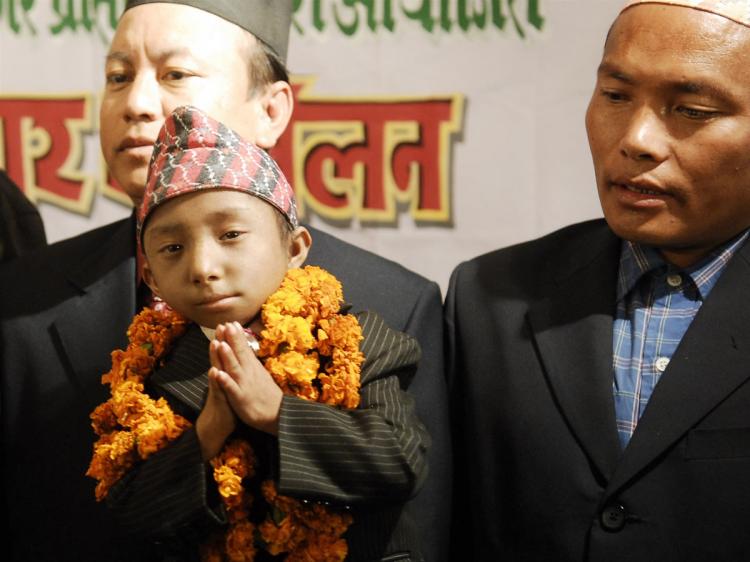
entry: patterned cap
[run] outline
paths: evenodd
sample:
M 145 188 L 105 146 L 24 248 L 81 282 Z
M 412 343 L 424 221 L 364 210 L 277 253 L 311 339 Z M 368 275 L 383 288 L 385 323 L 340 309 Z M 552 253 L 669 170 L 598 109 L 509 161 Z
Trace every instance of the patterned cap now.
M 633 6 L 641 4 L 659 4 L 681 6 L 695 9 L 719 15 L 746 26 L 750 26 L 750 0 L 628 0 L 621 11 L 621 13 Z
M 274 206 L 287 220 L 294 229 L 298 226 L 295 197 L 292 189 L 276 162 L 263 149 L 242 139 L 235 131 L 213 119 L 197 108 L 189 106 L 181 106 L 168 116 L 155 143 L 149 167 L 145 193 L 137 212 L 137 241 L 142 244 L 143 228 L 149 215 L 163 203 L 178 196 L 206 189 L 223 189 L 241 191 L 260 198 Z
M 125 11 L 136 6 L 151 3 L 167 3 L 185 5 L 211 13 L 244 29 L 265 43 L 279 56 L 282 61 L 286 60 L 292 14 L 292 0 L 128 0 L 125 7 Z

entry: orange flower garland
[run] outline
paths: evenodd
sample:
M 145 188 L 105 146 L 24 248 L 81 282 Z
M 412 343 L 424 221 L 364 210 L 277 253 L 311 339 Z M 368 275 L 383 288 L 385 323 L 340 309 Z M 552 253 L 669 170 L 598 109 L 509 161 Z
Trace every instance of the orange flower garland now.
M 343 296 L 339 281 L 324 269 L 309 266 L 289 271 L 278 290 L 268 298 L 262 309 L 263 330 L 260 335 L 258 357 L 284 393 L 335 406 L 355 409 L 359 403 L 360 369 L 365 357 L 360 353 L 361 329 L 355 317 L 338 313 Z M 111 487 L 137 462 L 146 458 L 178 437 L 191 423 L 173 412 L 164 399 L 154 400 L 145 394 L 143 383 L 169 350 L 171 343 L 186 330 L 186 320 L 167 308 L 160 311 L 145 309 L 135 317 L 128 331 L 129 345 L 125 351 L 118 350 L 112 353 L 113 367 L 101 380 L 111 386 L 111 398 L 91 414 L 93 428 L 99 436 L 87 474 L 97 480 L 96 500 L 104 499 Z M 252 498 L 247 489 L 255 472 L 255 456 L 248 442 L 234 438 L 211 462 L 220 497 L 228 513 L 229 529 L 221 536 L 213 536 L 201 549 L 202 560 L 210 561 L 252 562 L 258 545 L 273 555 L 285 553 L 287 562 L 315 561 L 340 562 L 347 557 L 347 545 L 342 536 L 352 521 L 352 516 L 314 503 L 308 504 L 278 494 L 271 480 L 261 485 L 262 497 L 268 505 L 267 517 L 257 526 L 248 519 Z
M 164 398 L 155 400 L 144 393 L 144 382 L 157 363 L 167 352 L 172 341 L 183 334 L 186 328 L 186 321 L 175 312 L 168 309 L 158 312 L 147 308 L 135 317 L 127 332 L 129 343 L 125 351 L 117 350 L 112 353 L 112 369 L 102 377 L 102 384 L 110 384 L 111 398 L 96 408 L 91 415 L 92 425 L 99 439 L 95 445 L 93 457 L 86 474 L 98 480 L 95 492 L 97 500 L 102 500 L 108 493 L 110 488 L 139 460 L 145 459 L 181 435 L 184 430 L 191 425 L 186 419 L 174 413 Z

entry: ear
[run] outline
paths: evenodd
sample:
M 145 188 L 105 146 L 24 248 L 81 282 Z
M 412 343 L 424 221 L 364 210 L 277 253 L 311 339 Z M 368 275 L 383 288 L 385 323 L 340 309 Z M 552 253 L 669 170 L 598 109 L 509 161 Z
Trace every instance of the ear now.
M 288 269 L 292 269 L 301 267 L 305 261 L 312 243 L 312 238 L 309 232 L 305 227 L 299 226 L 291 234 L 289 238 L 289 252 Z
M 294 103 L 292 89 L 289 83 L 282 81 L 278 81 L 266 87 L 263 93 L 259 95 L 257 111 L 259 112 L 255 134 L 255 143 L 262 148 L 271 150 L 285 130 L 291 118 Z
M 151 290 L 154 295 L 160 298 L 162 298 L 159 291 L 158 286 L 148 263 L 146 262 L 143 267 L 143 280 Z

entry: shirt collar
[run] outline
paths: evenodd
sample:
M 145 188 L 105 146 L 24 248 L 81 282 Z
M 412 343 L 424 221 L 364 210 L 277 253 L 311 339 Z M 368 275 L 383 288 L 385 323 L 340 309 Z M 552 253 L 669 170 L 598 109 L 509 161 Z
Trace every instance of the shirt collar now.
M 622 300 L 645 275 L 654 273 L 661 269 L 668 271 L 681 271 L 691 277 L 701 297 L 705 299 L 715 284 L 724 268 L 736 251 L 746 240 L 750 231 L 746 230 L 740 234 L 714 249 L 704 258 L 692 266 L 681 270 L 665 261 L 660 252 L 654 247 L 628 241 L 622 241 L 619 267 L 617 293 L 617 301 Z
M 248 327 L 245 327 L 244 330 L 246 336 L 248 340 L 248 346 L 252 349 L 254 353 L 259 353 L 259 343 L 256 335 L 253 330 Z M 209 341 L 213 341 L 215 338 L 215 329 L 213 329 L 199 325 L 200 329 L 204 335 Z

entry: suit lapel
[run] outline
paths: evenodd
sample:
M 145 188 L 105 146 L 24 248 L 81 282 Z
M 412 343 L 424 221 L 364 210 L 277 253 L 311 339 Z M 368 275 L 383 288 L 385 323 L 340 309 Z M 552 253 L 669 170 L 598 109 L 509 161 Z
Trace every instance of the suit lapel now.
M 190 324 L 186 333 L 180 338 L 175 343 L 164 366 L 156 371 L 149 380 L 150 386 L 160 395 L 167 397 L 180 414 L 189 419 L 194 420 L 200 412 L 203 406 L 208 387 L 207 371 L 211 367 L 208 352 L 209 342 L 200 329 L 196 324 Z
M 126 331 L 135 309 L 135 285 L 134 232 L 132 221 L 125 219 L 113 233 L 110 244 L 92 248 L 88 258 L 76 266 L 67 276 L 69 282 L 75 287 L 77 294 L 63 303 L 59 308 L 57 316 L 50 328 L 51 334 L 60 351 L 63 362 L 68 364 L 76 385 L 80 387 L 87 401 L 92 408 L 100 402 L 105 391 L 103 385 L 99 393 L 99 384 L 92 386 L 90 379 L 93 373 L 104 374 L 109 368 L 110 352 L 126 343 Z
M 580 445 L 604 479 L 608 480 L 613 473 L 620 454 L 620 449 L 616 431 L 612 390 L 612 328 L 615 305 L 615 289 L 619 258 L 619 241 L 607 230 L 603 236 L 600 231 L 596 237 L 577 245 L 576 256 L 561 256 L 568 264 L 587 263 L 582 267 L 558 277 L 556 289 L 550 297 L 531 307 L 528 316 L 544 369 L 553 393 L 566 420 Z
M 728 265 L 686 333 L 668 367 L 659 381 L 631 440 L 624 452 L 622 461 L 608 490 L 614 493 L 640 470 L 677 441 L 749 377 L 750 341 L 750 308 L 747 304 L 747 288 L 750 284 L 750 246 L 746 244 Z

